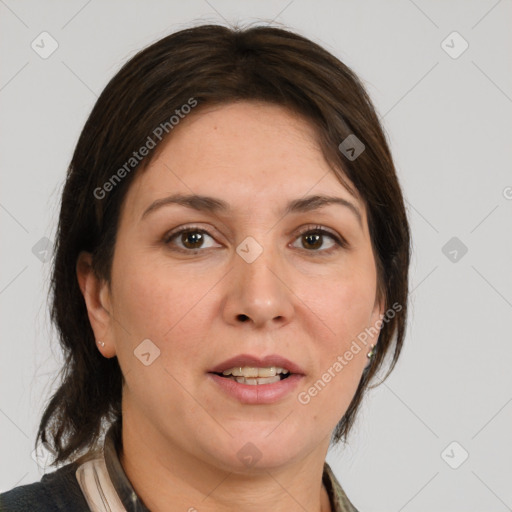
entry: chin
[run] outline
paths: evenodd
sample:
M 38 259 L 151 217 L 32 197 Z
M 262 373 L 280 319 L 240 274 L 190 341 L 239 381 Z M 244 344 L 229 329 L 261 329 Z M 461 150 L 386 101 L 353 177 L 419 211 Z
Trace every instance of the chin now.
M 290 463 L 299 456 L 300 451 L 304 448 L 304 438 L 296 439 L 291 435 L 287 435 L 282 432 L 278 433 L 278 423 L 273 423 L 272 428 L 265 429 L 265 433 L 254 433 L 255 428 L 249 428 L 247 432 L 229 438 L 223 446 L 218 447 L 222 450 L 211 454 L 218 461 L 217 465 L 227 471 L 241 473 L 265 471 L 280 468 Z

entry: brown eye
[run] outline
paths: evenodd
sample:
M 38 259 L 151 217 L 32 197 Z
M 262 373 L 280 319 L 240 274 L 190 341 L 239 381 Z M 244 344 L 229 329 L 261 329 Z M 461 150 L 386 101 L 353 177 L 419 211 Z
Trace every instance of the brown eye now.
M 215 246 L 211 244 L 206 246 L 205 243 L 207 243 L 208 239 L 214 240 L 212 236 L 207 231 L 197 228 L 190 227 L 186 228 L 183 228 L 167 235 L 164 239 L 164 244 L 171 246 L 172 249 L 182 252 L 191 252 L 198 251 L 201 249 L 206 249 Z
M 185 231 L 180 234 L 181 235 L 180 240 L 186 248 L 193 249 L 200 248 L 201 244 L 204 243 L 204 237 L 202 233 L 198 231 Z
M 321 247 L 323 242 L 323 235 L 315 232 L 316 233 L 311 233 L 303 235 L 302 234 L 302 239 L 303 245 L 309 248 L 313 249 L 317 249 Z
M 313 229 L 309 227 L 305 229 L 299 234 L 300 244 L 300 248 L 301 248 L 313 254 L 318 253 L 318 255 L 328 254 L 339 249 L 347 246 L 344 240 L 338 237 L 329 231 L 328 231 L 318 226 Z M 326 246 L 326 239 L 330 239 L 330 244 Z

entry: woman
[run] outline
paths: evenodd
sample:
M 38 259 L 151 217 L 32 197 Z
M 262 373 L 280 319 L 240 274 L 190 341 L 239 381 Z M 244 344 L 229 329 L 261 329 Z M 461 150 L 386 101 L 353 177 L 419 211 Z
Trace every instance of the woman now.
M 49 402 L 40 424 L 38 440 L 55 454 L 54 464 L 64 465 L 37 483 L 18 487 L 0 496 L 2 510 L 253 511 L 267 510 L 356 511 L 325 460 L 330 443 L 345 441 L 369 382 L 391 352 L 390 373 L 400 354 L 405 332 L 410 239 L 404 204 L 390 152 L 371 102 L 354 72 L 318 45 L 292 32 L 266 26 L 243 30 L 207 25 L 174 33 L 140 52 L 121 69 L 101 94 L 84 128 L 73 155 L 63 193 L 52 281 L 52 314 L 67 358 L 61 386 Z

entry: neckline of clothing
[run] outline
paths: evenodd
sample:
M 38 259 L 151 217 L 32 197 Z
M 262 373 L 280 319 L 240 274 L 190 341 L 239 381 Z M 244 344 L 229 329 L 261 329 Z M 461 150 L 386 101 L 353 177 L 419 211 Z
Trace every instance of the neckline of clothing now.
M 119 498 L 127 512 L 150 512 L 141 499 L 136 493 L 123 468 L 119 458 L 122 448 L 121 422 L 117 421 L 111 425 L 105 436 L 103 448 L 103 454 L 107 471 L 113 486 Z M 356 508 L 352 505 L 334 474 L 328 463 L 324 462 L 322 481 L 327 491 L 332 512 L 357 512 Z

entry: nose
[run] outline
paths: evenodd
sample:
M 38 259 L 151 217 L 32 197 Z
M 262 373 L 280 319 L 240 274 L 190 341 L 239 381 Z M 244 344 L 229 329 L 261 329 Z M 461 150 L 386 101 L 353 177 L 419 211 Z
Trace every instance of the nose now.
M 283 326 L 291 320 L 294 310 L 293 300 L 294 296 L 290 275 L 285 269 L 277 254 L 269 248 L 265 248 L 252 263 L 237 254 L 234 258 L 234 267 L 229 276 L 229 283 L 226 294 L 223 313 L 226 321 L 233 325 L 243 323 L 251 324 L 255 327 L 277 328 Z

